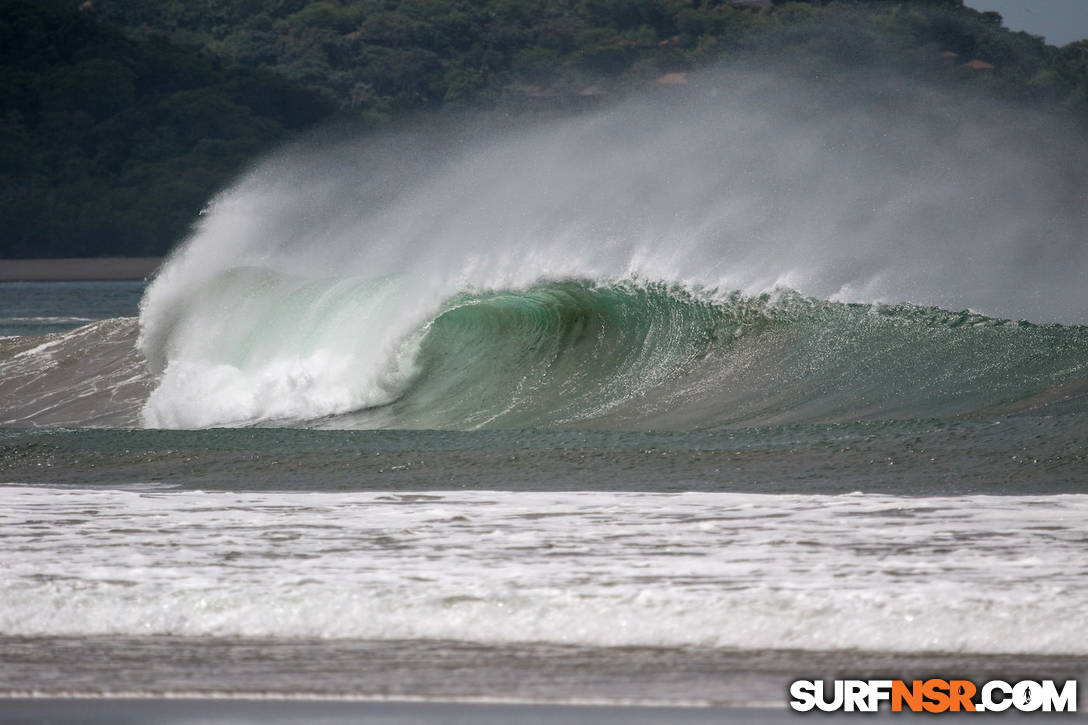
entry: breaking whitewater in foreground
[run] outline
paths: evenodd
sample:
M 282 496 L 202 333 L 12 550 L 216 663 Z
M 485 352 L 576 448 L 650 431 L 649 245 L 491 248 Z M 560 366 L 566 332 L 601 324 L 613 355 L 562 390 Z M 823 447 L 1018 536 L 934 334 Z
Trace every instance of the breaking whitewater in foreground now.
M 736 76 L 704 79 L 684 104 L 649 102 L 523 130 L 428 133 L 301 144 L 269 160 L 220 196 L 143 294 L 139 311 L 84 301 L 39 315 L 54 331 L 0 338 L 0 521 L 8 544 L 0 560 L 0 672 L 8 692 L 281 695 L 782 705 L 787 680 L 817 671 L 962 676 L 1057 678 L 1084 674 L 1088 620 L 1088 308 L 1084 148 L 1077 136 L 1041 133 L 1049 122 L 987 107 L 967 134 L 962 100 L 954 106 L 919 91 L 826 96 Z M 191 674 L 211 660 L 233 663 L 213 678 Z M 121 299 L 120 291 L 105 283 L 86 294 Z

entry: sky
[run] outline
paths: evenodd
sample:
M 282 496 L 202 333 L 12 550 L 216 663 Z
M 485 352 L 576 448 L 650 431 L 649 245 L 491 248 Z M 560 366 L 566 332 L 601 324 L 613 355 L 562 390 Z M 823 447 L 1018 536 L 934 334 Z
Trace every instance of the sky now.
M 1049 44 L 1061 46 L 1074 41 L 1088 38 L 1088 0 L 966 0 L 965 5 L 981 11 L 997 11 L 1002 15 L 1005 27 L 1015 31 L 1023 30 L 1034 35 L 1042 35 Z

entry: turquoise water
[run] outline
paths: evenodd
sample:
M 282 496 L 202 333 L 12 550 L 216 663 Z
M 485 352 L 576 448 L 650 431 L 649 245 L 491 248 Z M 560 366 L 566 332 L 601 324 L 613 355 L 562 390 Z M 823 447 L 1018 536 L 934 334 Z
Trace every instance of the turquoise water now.
M 310 677 L 275 671 L 259 685 L 285 693 L 322 691 L 327 652 L 396 650 L 410 660 L 400 695 L 501 693 L 508 658 L 521 658 L 559 701 L 595 694 L 584 681 L 627 660 L 632 647 L 655 651 L 645 679 L 676 684 L 667 696 L 698 703 L 706 677 L 667 663 L 706 661 L 714 673 L 731 666 L 776 699 L 801 662 L 837 661 L 853 675 L 874 673 L 872 652 L 889 654 L 879 671 L 898 677 L 909 662 L 959 662 L 925 676 L 978 671 L 1010 657 L 1059 658 L 1071 674 L 1088 655 L 1088 356 L 1083 143 L 1011 112 L 933 103 L 930 94 L 865 108 L 765 81 L 698 94 L 685 104 L 645 102 L 502 134 L 352 140 L 301 145 L 270 158 L 216 198 L 150 285 L 4 286 L 0 314 L 11 334 L 0 341 L 0 651 L 42 652 L 35 670 L 54 690 L 174 692 L 217 646 L 268 663 L 291 642 Z M 112 637 L 127 642 L 142 679 L 77 664 Z M 467 647 L 500 664 L 419 684 L 431 661 Z M 401 666 L 390 654 L 336 685 L 337 693 L 385 694 L 381 665 Z M 237 694 L 255 683 L 239 664 L 206 688 Z M 621 675 L 601 697 L 638 696 L 645 688 Z M 559 649 L 588 664 L 569 671 Z
M 0 339 L 0 524 L 8 553 L 0 558 L 0 693 L 84 694 L 345 695 L 628 701 L 780 707 L 784 684 L 827 662 L 850 671 L 999 673 L 1011 679 L 1083 672 L 1087 550 L 1088 413 L 1085 408 L 1088 331 L 1079 325 L 1039 325 L 909 305 L 860 305 L 821 301 L 788 292 L 749 296 L 634 282 L 599 284 L 576 280 L 454 295 L 414 322 L 393 356 L 375 356 L 345 333 L 360 310 L 378 309 L 391 286 L 346 280 L 297 284 L 290 277 L 241 271 L 178 308 L 162 353 L 196 355 L 203 365 L 155 372 L 140 349 L 138 321 L 131 316 L 139 284 L 36 285 L 66 328 Z M 314 354 L 328 343 L 347 355 L 339 360 Z M 378 398 L 352 398 L 354 379 Z M 210 415 L 204 428 L 183 425 L 193 414 Z M 168 410 L 173 428 L 147 427 Z
M 812 493 L 885 492 L 906 495 L 1073 493 L 1088 480 L 1088 328 L 1029 324 L 925 307 L 828 303 L 791 294 L 719 297 L 642 283 L 598 285 L 573 280 L 514 291 L 458 294 L 419 322 L 392 363 L 341 331 L 387 287 L 343 281 L 292 288 L 290 279 L 241 272 L 179 313 L 173 335 L 196 329 L 212 341 L 200 363 L 157 379 L 137 349 L 137 324 L 132 318 L 106 319 L 63 332 L 0 341 L 5 430 L 0 429 L 0 477 L 9 481 L 96 485 L 156 483 L 223 490 L 437 490 L 444 489 L 803 492 Z M 52 311 L 74 318 L 76 312 L 124 310 L 139 287 L 129 283 L 57 284 Z M 232 310 L 223 328 L 204 325 L 224 308 Z M 341 347 L 339 358 L 311 354 L 324 344 Z M 226 308 L 216 295 L 245 301 Z M 50 285 L 34 285 L 37 294 L 49 297 Z M 291 367 L 311 356 L 308 369 Z

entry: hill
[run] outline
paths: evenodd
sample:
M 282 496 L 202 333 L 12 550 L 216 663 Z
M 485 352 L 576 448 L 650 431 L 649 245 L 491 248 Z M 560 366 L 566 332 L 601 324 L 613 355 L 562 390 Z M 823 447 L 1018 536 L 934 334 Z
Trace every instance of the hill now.
M 913 75 L 928 76 L 952 66 L 992 67 L 992 85 L 1023 97 L 1084 104 L 1086 47 L 1061 50 L 1046 46 L 1042 39 L 1004 29 L 997 13 L 981 13 L 964 6 L 961 0 L 845 0 L 837 2 L 793 2 L 701 0 L 355 0 L 280 0 L 271 4 L 222 0 L 146 2 L 142 0 L 97 0 L 102 17 L 137 34 L 166 32 L 177 42 L 195 49 L 207 49 L 242 66 L 266 68 L 304 85 L 328 90 L 341 106 L 386 119 L 406 111 L 458 103 L 517 105 L 521 97 L 567 100 L 590 87 L 605 93 L 627 90 L 671 72 L 684 72 L 719 60 L 765 55 L 798 66 L 896 66 Z
M 302 88 L 268 71 L 229 66 L 213 55 L 182 50 L 161 35 L 132 40 L 121 31 L 62 3 L 5 1 L 0 4 L 0 146 L 0 257 L 157 255 L 183 235 L 210 195 L 255 155 L 272 144 L 331 115 L 335 106 L 319 92 Z
M 956 0 L 842 0 L 838 2 L 724 2 L 713 0 L 287 0 L 161 0 L 89 0 L 80 4 L 55 0 L 0 0 L 0 61 L 5 78 L 0 105 L 0 209 L 6 224 L 0 235 L 0 257 L 161 254 L 180 238 L 208 198 L 254 157 L 272 145 L 333 117 L 382 126 L 412 115 L 476 109 L 518 118 L 579 111 L 654 85 L 684 85 L 689 71 L 724 61 L 771 64 L 790 73 L 848 83 L 851 73 L 874 70 L 924 83 L 963 87 L 1080 119 L 1088 119 L 1088 41 L 1055 48 L 1028 34 L 1007 31 L 996 13 L 977 13 Z

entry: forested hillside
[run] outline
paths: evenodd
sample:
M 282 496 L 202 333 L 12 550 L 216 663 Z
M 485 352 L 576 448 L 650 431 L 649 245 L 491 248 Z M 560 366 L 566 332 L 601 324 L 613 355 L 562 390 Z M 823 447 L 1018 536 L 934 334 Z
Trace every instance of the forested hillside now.
M 852 71 L 878 68 L 926 83 L 960 85 L 1077 118 L 1088 118 L 1088 42 L 1055 48 L 1032 36 L 1003 29 L 999 15 L 972 11 L 956 0 L 842 0 L 838 2 L 728 2 L 711 0 L 140 0 L 0 0 L 0 218 L 0 257 L 161 254 L 177 241 L 212 194 L 264 149 L 334 116 L 380 126 L 417 114 L 474 108 L 520 117 L 575 112 L 648 88 L 685 84 L 691 71 L 719 62 L 742 61 L 815 76 L 847 78 Z
M 122 31 L 62 3 L 4 1 L 0 6 L 0 168 L 0 257 L 135 255 L 160 254 L 182 236 L 211 193 L 252 156 L 289 133 L 306 128 L 332 113 L 335 106 L 321 93 L 300 87 L 268 71 L 232 67 L 214 55 L 180 49 L 162 37 L 127 38 Z
M 994 66 L 988 82 L 1030 97 L 1085 104 L 1087 47 L 1072 47 L 1063 52 L 1046 46 L 1041 39 L 1003 29 L 999 14 L 974 12 L 957 0 L 845 0 L 838 2 L 731 2 L 727 0 L 281 0 L 271 2 L 95 0 L 102 17 L 137 34 L 165 32 L 185 47 L 209 50 L 242 66 L 267 68 L 300 83 L 329 91 L 341 106 L 387 118 L 404 111 L 462 101 L 517 104 L 520 98 L 551 98 L 558 104 L 590 89 L 598 94 L 630 89 L 669 72 L 684 72 L 721 59 L 766 56 L 796 67 L 828 64 L 853 67 L 898 65 L 903 71 L 922 76 L 977 61 Z

